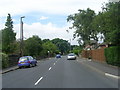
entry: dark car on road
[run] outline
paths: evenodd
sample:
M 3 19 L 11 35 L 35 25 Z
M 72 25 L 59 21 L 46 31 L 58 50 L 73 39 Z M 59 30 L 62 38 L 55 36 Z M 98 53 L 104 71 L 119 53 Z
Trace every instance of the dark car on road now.
M 38 65 L 37 64 L 37 60 L 35 59 L 31 56 L 22 56 L 24 57 L 20 57 L 18 62 L 18 66 L 19 68 L 24 67 L 30 67 Z
M 58 54 L 57 53 L 56 58 L 61 58 L 61 56 L 62 55 Z

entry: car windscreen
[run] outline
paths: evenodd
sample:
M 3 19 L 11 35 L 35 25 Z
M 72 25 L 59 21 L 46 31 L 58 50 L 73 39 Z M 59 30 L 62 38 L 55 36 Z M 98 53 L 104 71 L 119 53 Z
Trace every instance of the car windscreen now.
M 24 61 L 29 59 L 26 57 L 22 57 L 18 60 L 20 61 Z

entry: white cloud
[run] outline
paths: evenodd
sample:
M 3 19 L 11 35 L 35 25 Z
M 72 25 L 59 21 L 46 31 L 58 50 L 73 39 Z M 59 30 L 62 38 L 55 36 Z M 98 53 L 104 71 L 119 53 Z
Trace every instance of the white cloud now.
M 25 24 L 24 25 L 24 37 L 27 38 L 34 36 L 32 35 L 37 35 L 41 38 L 44 39 L 48 39 L 61 38 L 65 40 L 68 40 L 73 38 L 73 32 L 75 32 L 71 30 L 71 32 L 70 30 L 68 34 L 66 31 L 68 29 L 69 25 L 66 25 L 66 27 L 56 27 L 54 24 L 50 23 L 46 24 L 42 24 L 38 22 L 36 23 L 32 23 L 31 25 Z M 17 36 L 15 37 L 20 38 L 20 25 L 19 24 L 15 24 L 14 27 L 14 29 L 17 34 Z M 77 44 L 77 42 L 78 41 L 74 40 L 73 39 L 72 44 Z
M 52 14 L 65 14 L 69 15 L 69 14 L 77 12 L 78 9 L 85 9 L 89 7 L 90 8 L 96 11 L 102 10 L 101 9 L 101 3 L 109 1 L 107 0 L 0 0 L 0 16 L 5 16 L 8 14 L 6 13 L 11 13 L 13 15 L 20 15 L 31 12 L 42 12 Z
M 40 20 L 44 20 L 49 18 L 48 17 L 42 16 L 41 15 Z

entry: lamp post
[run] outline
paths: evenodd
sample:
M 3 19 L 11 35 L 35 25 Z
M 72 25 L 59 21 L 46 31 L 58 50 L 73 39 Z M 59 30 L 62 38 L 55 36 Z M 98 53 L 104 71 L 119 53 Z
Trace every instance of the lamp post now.
M 26 17 L 25 16 L 21 16 L 23 17 L 20 17 L 20 56 L 23 56 L 23 23 L 22 19 Z
M 70 40 L 70 51 L 69 51 L 71 54 L 71 37 L 68 41 Z M 69 33 L 69 30 L 66 30 L 67 33 Z M 69 28 L 70 28 L 70 27 L 69 26 Z

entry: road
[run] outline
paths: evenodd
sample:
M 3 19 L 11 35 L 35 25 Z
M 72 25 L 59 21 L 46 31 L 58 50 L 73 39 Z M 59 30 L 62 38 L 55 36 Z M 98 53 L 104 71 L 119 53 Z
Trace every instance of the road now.
M 118 88 L 118 81 L 116 78 L 108 77 L 90 68 L 83 64 L 82 63 L 83 60 L 82 59 L 74 60 L 67 60 L 67 58 L 68 57 L 64 56 L 63 57 L 59 59 L 53 58 L 44 61 L 40 61 L 36 67 L 29 68 L 25 68 L 19 69 L 6 73 L 2 75 L 2 84 L 3 88 Z

